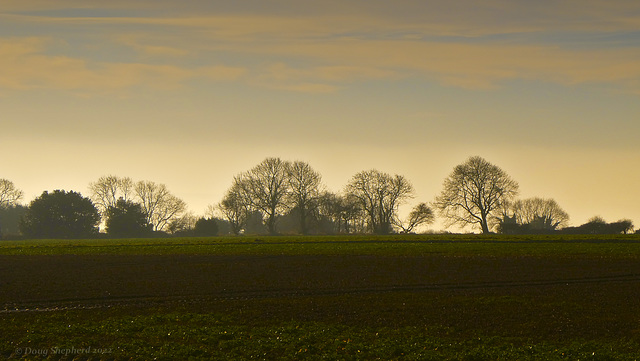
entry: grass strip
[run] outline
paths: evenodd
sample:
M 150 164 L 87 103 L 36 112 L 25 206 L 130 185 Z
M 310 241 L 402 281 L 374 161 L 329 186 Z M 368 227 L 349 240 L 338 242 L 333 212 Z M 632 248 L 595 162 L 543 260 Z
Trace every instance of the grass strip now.
M 84 354 L 99 360 L 165 360 L 256 359 L 279 360 L 341 360 L 345 359 L 364 360 L 477 360 L 483 359 L 504 360 L 636 360 L 640 345 L 630 340 L 576 340 L 560 342 L 532 340 L 514 337 L 501 337 L 480 334 L 465 338 L 443 335 L 447 331 L 414 326 L 377 328 L 305 321 L 288 321 L 265 325 L 249 325 L 240 323 L 229 316 L 211 313 L 172 312 L 166 313 L 156 310 L 156 313 L 128 314 L 112 313 L 103 319 L 96 313 L 89 315 L 85 312 L 75 311 L 29 315 L 4 316 L 1 320 L 4 335 L 0 345 L 0 355 L 8 358 L 47 359 L 63 356 L 72 358 Z

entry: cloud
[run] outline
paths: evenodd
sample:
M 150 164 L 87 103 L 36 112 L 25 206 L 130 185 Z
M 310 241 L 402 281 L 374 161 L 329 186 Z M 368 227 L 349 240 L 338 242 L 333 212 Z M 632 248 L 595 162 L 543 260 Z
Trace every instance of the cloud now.
M 87 1 L 5 0 L 0 6 L 0 13 L 13 14 L 13 20 L 24 22 L 85 25 L 128 24 L 206 29 L 210 34 L 227 39 L 255 37 L 302 38 L 346 34 L 386 36 L 449 36 L 476 37 L 496 34 L 531 33 L 547 33 L 559 31 L 571 31 L 590 32 L 637 31 L 640 3 L 634 0 L 581 0 L 539 1 L 487 0 L 480 2 L 473 0 L 439 0 L 426 2 L 421 0 L 404 0 L 391 3 L 383 0 L 337 1 L 324 1 L 321 6 L 309 2 L 273 1 L 267 7 L 259 2 L 245 2 L 238 4 L 219 2 L 182 1 L 178 4 L 172 1 Z
M 231 81 L 236 80 L 244 76 L 247 72 L 247 68 L 216 65 L 218 66 L 214 66 L 197 68 L 194 76 L 203 77 L 211 80 L 218 81 Z
M 254 82 L 257 85 L 274 89 L 313 93 L 328 93 L 337 91 L 346 83 L 364 80 L 390 78 L 396 76 L 396 72 L 388 70 L 371 67 L 352 65 L 345 66 L 345 65 L 292 68 L 285 63 L 275 63 L 263 69 L 258 70 Z
M 120 35 L 115 38 L 116 42 L 132 48 L 145 57 L 184 57 L 189 55 L 190 51 L 180 48 L 171 46 L 155 44 L 148 44 L 149 40 L 141 36 L 133 34 L 129 34 L 125 35 Z
M 307 93 L 322 94 L 333 93 L 341 89 L 337 86 L 329 84 L 302 82 L 298 83 L 285 84 L 281 83 L 263 83 L 263 85 L 267 87 L 272 89 L 288 91 L 295 92 Z
M 286 44 L 252 47 L 252 52 L 274 56 L 305 58 L 311 61 L 336 64 L 335 69 L 354 67 L 378 71 L 430 78 L 445 84 L 467 88 L 494 88 L 506 80 L 520 79 L 551 82 L 566 85 L 594 83 L 606 83 L 626 87 L 633 86 L 640 77 L 640 49 L 631 48 L 611 49 L 604 51 L 598 49 L 576 50 L 565 49 L 555 46 L 532 45 L 444 43 L 413 41 L 340 41 L 309 44 Z M 290 72 L 285 69 L 278 69 L 277 75 L 284 76 Z M 238 49 L 238 51 L 248 51 L 248 49 Z
M 640 66 L 640 49 L 636 46 L 612 47 L 603 40 L 583 43 L 578 47 L 556 35 L 577 34 L 584 39 L 637 31 L 640 20 L 640 5 L 637 1 L 565 0 L 553 3 L 495 0 L 479 2 L 470 0 L 429 2 L 409 0 L 393 3 L 377 0 L 349 3 L 329 1 L 329 6 L 317 14 L 299 3 L 278 2 L 274 9 L 259 8 L 227 2 L 223 11 L 214 4 L 186 1 L 180 6 L 170 6 L 162 16 L 153 15 L 169 2 L 110 3 L 108 7 L 90 1 L 82 3 L 99 13 L 100 9 L 148 8 L 147 13 L 128 16 L 71 16 L 62 10 L 77 7 L 77 2 L 66 0 L 57 8 L 49 2 L 33 2 L 36 6 L 10 1 L 0 7 L 0 11 L 14 11 L 2 17 L 10 23 L 31 25 L 64 40 L 68 33 L 56 30 L 69 27 L 83 29 L 84 39 L 116 39 L 116 45 L 100 43 L 103 48 L 114 47 L 110 54 L 119 54 L 118 62 L 79 56 L 52 56 L 44 44 L 34 45 L 29 39 L 4 51 L 10 55 L 0 61 L 6 67 L 15 67 L 17 71 L 6 74 L 0 82 L 1 87 L 17 89 L 37 87 L 103 89 L 118 89 L 141 85 L 166 89 L 182 86 L 187 80 L 202 77 L 217 81 L 245 79 L 251 84 L 277 89 L 318 92 L 335 91 L 350 83 L 375 79 L 398 79 L 402 77 L 422 77 L 448 86 L 472 89 L 495 89 L 508 80 L 521 79 L 569 85 L 601 83 L 631 92 L 639 92 Z M 61 10 L 54 15 L 15 12 L 39 9 Z M 202 66 L 203 63 L 219 63 L 213 59 L 223 59 L 234 66 Z M 135 50 L 137 56 L 132 59 L 117 45 Z M 113 79 L 122 74 L 130 77 L 124 79 Z
M 244 68 L 218 65 L 188 68 L 171 65 L 136 63 L 110 63 L 94 62 L 83 59 L 64 56 L 47 55 L 45 51 L 51 40 L 40 38 L 14 38 L 10 39 L 0 39 L 0 88 L 16 90 L 45 89 L 98 92 L 112 92 L 140 86 L 163 90 L 180 88 L 186 81 L 199 78 L 203 78 L 213 81 L 225 81 L 237 79 L 245 73 Z

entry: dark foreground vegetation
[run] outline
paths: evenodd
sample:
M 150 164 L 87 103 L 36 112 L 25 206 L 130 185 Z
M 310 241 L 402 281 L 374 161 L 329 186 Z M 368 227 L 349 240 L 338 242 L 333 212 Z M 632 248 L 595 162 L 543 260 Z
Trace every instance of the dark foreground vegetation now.
M 90 360 L 260 359 L 465 360 L 635 360 L 640 349 L 640 236 L 582 237 L 565 235 L 528 237 L 484 236 L 444 236 L 207 238 L 125 240 L 9 241 L 0 244 L 0 356 L 15 359 Z

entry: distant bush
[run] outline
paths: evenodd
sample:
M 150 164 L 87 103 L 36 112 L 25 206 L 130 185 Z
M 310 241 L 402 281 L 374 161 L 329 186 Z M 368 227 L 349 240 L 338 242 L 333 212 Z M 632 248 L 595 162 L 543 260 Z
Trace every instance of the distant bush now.
M 634 228 L 633 221 L 626 219 L 611 223 L 608 223 L 599 217 L 594 217 L 589 222 L 577 227 L 567 227 L 561 230 L 560 233 L 569 234 L 628 234 L 633 232 Z

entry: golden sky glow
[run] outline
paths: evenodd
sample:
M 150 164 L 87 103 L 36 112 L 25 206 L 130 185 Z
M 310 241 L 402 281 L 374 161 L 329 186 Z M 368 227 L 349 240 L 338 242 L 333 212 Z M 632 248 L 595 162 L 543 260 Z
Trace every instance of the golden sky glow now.
M 520 182 L 522 196 L 553 197 L 571 215 L 574 226 L 597 214 L 611 222 L 624 217 L 640 223 L 640 142 L 640 2 L 623 0 L 507 1 L 326 1 L 319 4 L 289 1 L 72 1 L 3 0 L 0 4 L 0 120 L 1 178 L 9 179 L 26 192 L 28 202 L 43 191 L 59 188 L 86 192 L 88 183 L 107 173 L 164 183 L 196 213 L 219 201 L 235 174 L 248 169 L 268 156 L 305 160 L 322 173 L 330 189 L 338 192 L 357 171 L 372 168 L 408 176 L 417 190 L 417 201 L 431 201 L 454 166 L 477 154 L 498 165 Z

